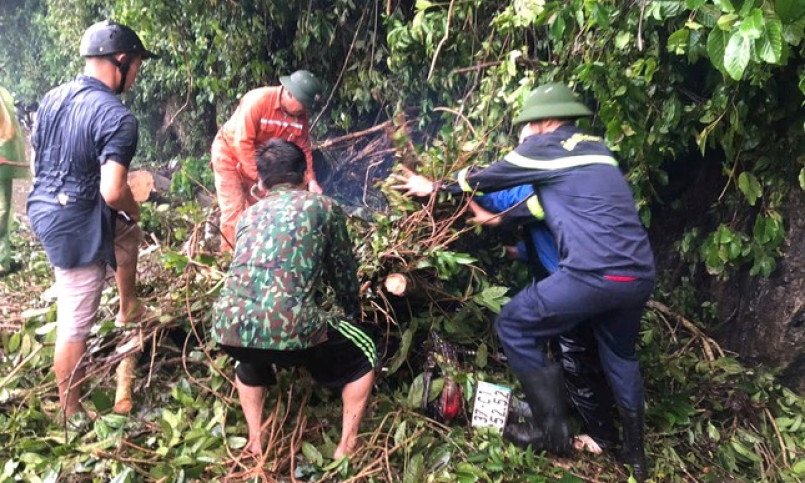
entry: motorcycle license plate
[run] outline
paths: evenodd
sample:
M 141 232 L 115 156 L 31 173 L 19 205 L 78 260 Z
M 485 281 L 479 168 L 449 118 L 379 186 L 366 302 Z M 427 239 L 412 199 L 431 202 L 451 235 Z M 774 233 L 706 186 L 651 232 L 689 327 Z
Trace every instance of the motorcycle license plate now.
M 486 382 L 480 381 L 477 384 L 471 425 L 478 428 L 485 427 L 493 427 L 500 431 L 502 431 L 506 422 L 511 398 L 511 389 L 506 387 Z

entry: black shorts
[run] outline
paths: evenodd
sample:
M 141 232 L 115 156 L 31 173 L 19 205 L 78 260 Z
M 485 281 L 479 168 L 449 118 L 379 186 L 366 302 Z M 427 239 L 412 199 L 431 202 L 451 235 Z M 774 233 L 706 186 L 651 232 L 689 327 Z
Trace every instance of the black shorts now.
M 302 350 L 286 351 L 222 345 L 222 350 L 237 361 L 236 373 L 240 381 L 247 386 L 268 386 L 277 383 L 272 365 L 280 367 L 304 367 L 309 371 L 316 382 L 329 389 L 340 390 L 348 383 L 358 380 L 373 369 L 377 361 L 377 355 L 374 341 L 365 331 L 345 321 L 341 321 L 338 325 L 328 324 L 327 341 L 314 347 Z

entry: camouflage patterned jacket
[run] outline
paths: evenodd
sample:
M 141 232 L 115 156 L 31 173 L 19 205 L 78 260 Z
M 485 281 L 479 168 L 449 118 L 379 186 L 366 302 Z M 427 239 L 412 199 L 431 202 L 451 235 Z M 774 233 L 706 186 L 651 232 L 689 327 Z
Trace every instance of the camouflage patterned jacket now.
M 213 315 L 213 339 L 224 345 L 276 350 L 301 350 L 325 342 L 327 322 L 336 320 L 336 315 L 322 310 L 317 303 L 316 297 L 324 282 L 333 289 L 337 301 L 347 315 L 355 315 L 359 309 L 357 270 L 343 212 L 336 202 L 328 197 L 281 185 L 272 189 L 266 197 L 243 213 L 237 227 L 234 257 Z

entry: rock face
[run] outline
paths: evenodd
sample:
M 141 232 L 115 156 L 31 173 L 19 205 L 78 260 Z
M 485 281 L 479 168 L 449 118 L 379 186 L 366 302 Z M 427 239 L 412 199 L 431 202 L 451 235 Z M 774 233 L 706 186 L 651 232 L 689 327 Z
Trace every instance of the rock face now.
M 801 394 L 805 394 L 805 191 L 794 185 L 786 202 L 784 217 L 788 226 L 783 257 L 779 260 L 777 268 L 770 278 L 751 277 L 745 272 L 724 282 L 713 282 L 713 294 L 719 308 L 719 319 L 724 322 L 716 336 L 725 347 L 738 353 L 743 360 L 778 366 L 782 368 L 781 381 Z

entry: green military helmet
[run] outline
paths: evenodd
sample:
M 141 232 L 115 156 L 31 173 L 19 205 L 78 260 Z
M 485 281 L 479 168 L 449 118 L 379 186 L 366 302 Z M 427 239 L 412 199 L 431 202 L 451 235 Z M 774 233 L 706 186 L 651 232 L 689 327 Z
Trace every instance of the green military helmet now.
M 280 82 L 299 102 L 303 104 L 308 111 L 314 110 L 322 97 L 323 86 L 320 80 L 313 74 L 306 70 L 299 70 L 294 72 L 289 76 L 280 76 Z
M 536 121 L 548 118 L 573 118 L 593 115 L 592 111 L 579 101 L 570 89 L 562 83 L 550 83 L 538 87 L 530 92 L 526 99 L 520 112 L 514 120 L 514 124 Z

